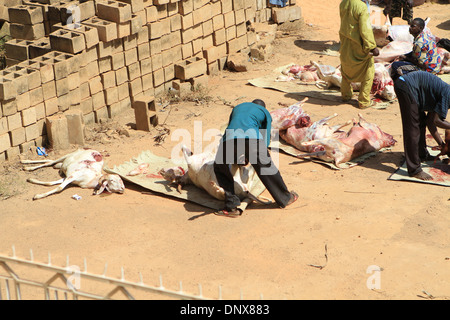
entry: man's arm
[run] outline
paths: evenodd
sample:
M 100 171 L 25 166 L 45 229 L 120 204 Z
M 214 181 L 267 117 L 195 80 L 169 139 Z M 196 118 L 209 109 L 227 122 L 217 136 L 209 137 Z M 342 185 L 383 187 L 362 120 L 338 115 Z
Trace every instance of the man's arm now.
M 440 147 L 444 142 L 438 132 L 437 128 L 448 129 L 450 129 L 450 123 L 445 120 L 442 120 L 436 112 L 429 112 L 427 115 L 427 126 L 431 134 Z

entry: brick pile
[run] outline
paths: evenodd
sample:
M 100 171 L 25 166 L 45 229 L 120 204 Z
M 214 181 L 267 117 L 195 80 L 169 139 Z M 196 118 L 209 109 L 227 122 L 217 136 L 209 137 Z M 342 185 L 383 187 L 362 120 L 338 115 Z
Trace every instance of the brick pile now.
M 5 19 L 6 7 L 12 39 L 5 44 L 8 67 L 0 72 L 0 160 L 10 159 L 34 146 L 42 146 L 49 140 L 54 148 L 63 148 L 72 143 L 83 144 L 82 130 L 78 126 L 107 120 L 136 105 L 152 105 L 152 98 L 171 88 L 178 90 L 190 90 L 197 85 L 207 83 L 208 76 L 216 74 L 225 67 L 227 56 L 242 50 L 247 50 L 256 43 L 256 34 L 247 29 L 247 22 L 267 22 L 273 18 L 278 23 L 299 19 L 301 15 L 295 1 L 291 0 L 289 6 L 282 8 L 271 6 L 268 0 L 89 0 L 66 1 L 40 0 L 27 1 L 5 0 L 4 5 L 0 5 L 0 19 Z M 148 125 L 148 121 L 144 121 L 142 126 Z

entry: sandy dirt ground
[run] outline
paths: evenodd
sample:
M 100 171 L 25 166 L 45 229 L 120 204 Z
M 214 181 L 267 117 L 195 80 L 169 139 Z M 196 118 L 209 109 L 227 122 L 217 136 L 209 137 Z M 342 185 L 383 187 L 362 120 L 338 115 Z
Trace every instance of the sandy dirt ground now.
M 11 255 L 13 246 L 18 257 L 27 258 L 32 248 L 35 260 L 45 262 L 50 251 L 53 264 L 64 266 L 69 255 L 71 265 L 79 265 L 82 269 L 86 258 L 89 272 L 102 274 L 106 262 L 109 276 L 119 277 L 123 266 L 126 280 L 137 281 L 139 271 L 148 285 L 158 285 L 161 274 L 165 288 L 176 290 L 182 280 L 183 291 L 196 294 L 200 283 L 204 297 L 217 298 L 220 285 L 224 299 L 388 299 L 450 299 L 450 216 L 449 190 L 444 187 L 419 183 L 389 181 L 389 177 L 402 162 L 402 130 L 398 103 L 393 103 L 386 109 L 357 110 L 353 105 L 310 98 L 304 107 L 314 120 L 338 112 L 339 119 L 352 120 L 360 111 L 368 121 L 376 123 L 398 141 L 391 150 L 380 154 L 353 168 L 339 171 L 308 161 L 292 164 L 298 159 L 279 153 L 279 168 L 289 188 L 300 193 L 299 201 L 286 209 L 253 204 L 237 219 L 216 216 L 211 209 L 165 196 L 145 193 L 146 189 L 127 183 L 125 194 L 92 196 L 92 191 L 73 187 L 45 199 L 33 201 L 32 196 L 49 188 L 26 183 L 28 176 L 49 180 L 58 178 L 57 170 L 49 167 L 36 172 L 23 172 L 18 161 L 1 163 L 0 240 L 0 254 Z M 269 111 L 280 107 L 279 103 L 289 105 L 302 98 L 277 91 L 253 87 L 246 81 L 268 74 L 271 70 L 291 62 L 306 64 L 313 60 L 336 66 L 340 64 L 338 57 L 317 54 L 338 40 L 339 16 L 339 0 L 317 0 L 312 2 L 300 0 L 304 22 L 300 29 L 289 32 L 279 32 L 274 44 L 274 53 L 266 63 L 256 62 L 249 71 L 240 73 L 225 71 L 209 79 L 210 103 L 181 102 L 164 107 L 158 105 L 161 120 L 171 131 L 181 127 L 192 133 L 194 122 L 199 120 L 204 128 L 219 128 L 227 120 L 232 104 L 260 98 L 266 101 Z M 133 130 L 134 115 L 131 111 L 103 126 L 114 138 L 100 133 L 85 145 L 109 154 L 106 160 L 108 166 L 118 165 L 147 150 L 164 157 L 170 157 L 172 149 L 178 142 L 167 136 L 161 145 L 155 145 L 154 138 L 160 131 L 145 132 Z M 427 3 L 414 9 L 415 17 L 431 17 L 430 27 L 437 36 L 450 39 L 449 5 Z M 112 134 L 117 129 L 128 129 L 129 136 Z M 56 151 L 49 154 L 53 159 L 68 151 Z M 369 288 L 366 281 L 374 284 L 375 275 L 379 287 Z M 43 299 L 44 295 L 32 294 L 29 299 Z M 76 193 L 83 198 L 77 201 L 70 197 Z M 38 158 L 35 154 L 25 154 L 24 158 Z M 403 23 L 399 18 L 394 23 Z

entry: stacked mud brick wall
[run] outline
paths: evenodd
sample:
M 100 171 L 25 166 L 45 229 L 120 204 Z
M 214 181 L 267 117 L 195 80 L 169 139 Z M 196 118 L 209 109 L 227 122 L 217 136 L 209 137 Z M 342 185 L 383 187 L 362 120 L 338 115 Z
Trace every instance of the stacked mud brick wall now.
M 7 63 L 7 68 L 0 71 L 0 160 L 11 159 L 32 147 L 45 145 L 49 139 L 62 147 L 66 139 L 71 143 L 83 143 L 79 126 L 115 117 L 143 97 L 153 97 L 171 88 L 181 90 L 205 83 L 209 75 L 213 75 L 223 69 L 228 55 L 247 49 L 256 42 L 257 36 L 247 28 L 248 22 L 267 22 L 273 20 L 278 23 L 299 19 L 300 9 L 293 0 L 284 8 L 271 6 L 268 0 L 96 0 L 61 1 L 49 0 L 5 0 L 0 7 L 0 18 L 8 22 L 12 39 L 5 44 Z

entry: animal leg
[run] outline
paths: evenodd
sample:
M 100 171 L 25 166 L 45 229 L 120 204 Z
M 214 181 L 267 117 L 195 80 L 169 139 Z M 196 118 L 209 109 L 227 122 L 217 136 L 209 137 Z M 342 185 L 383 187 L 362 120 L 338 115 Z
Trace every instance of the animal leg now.
M 36 200 L 41 199 L 53 194 L 61 192 L 64 188 L 76 179 L 77 178 L 71 177 L 70 177 L 66 179 L 62 179 L 65 180 L 56 188 L 49 191 L 45 193 L 40 194 L 36 194 L 33 198 L 33 200 Z
M 38 169 L 44 167 L 52 166 L 65 160 L 67 156 L 67 155 L 64 156 L 56 160 L 21 160 L 21 163 L 24 164 L 29 164 L 42 163 L 44 164 L 32 167 L 24 167 L 24 170 L 27 171 L 33 171 Z
M 63 178 L 59 179 L 59 180 L 47 182 L 38 180 L 33 178 L 28 178 L 27 181 L 34 184 L 50 186 L 59 184 L 63 183 L 65 179 Z

